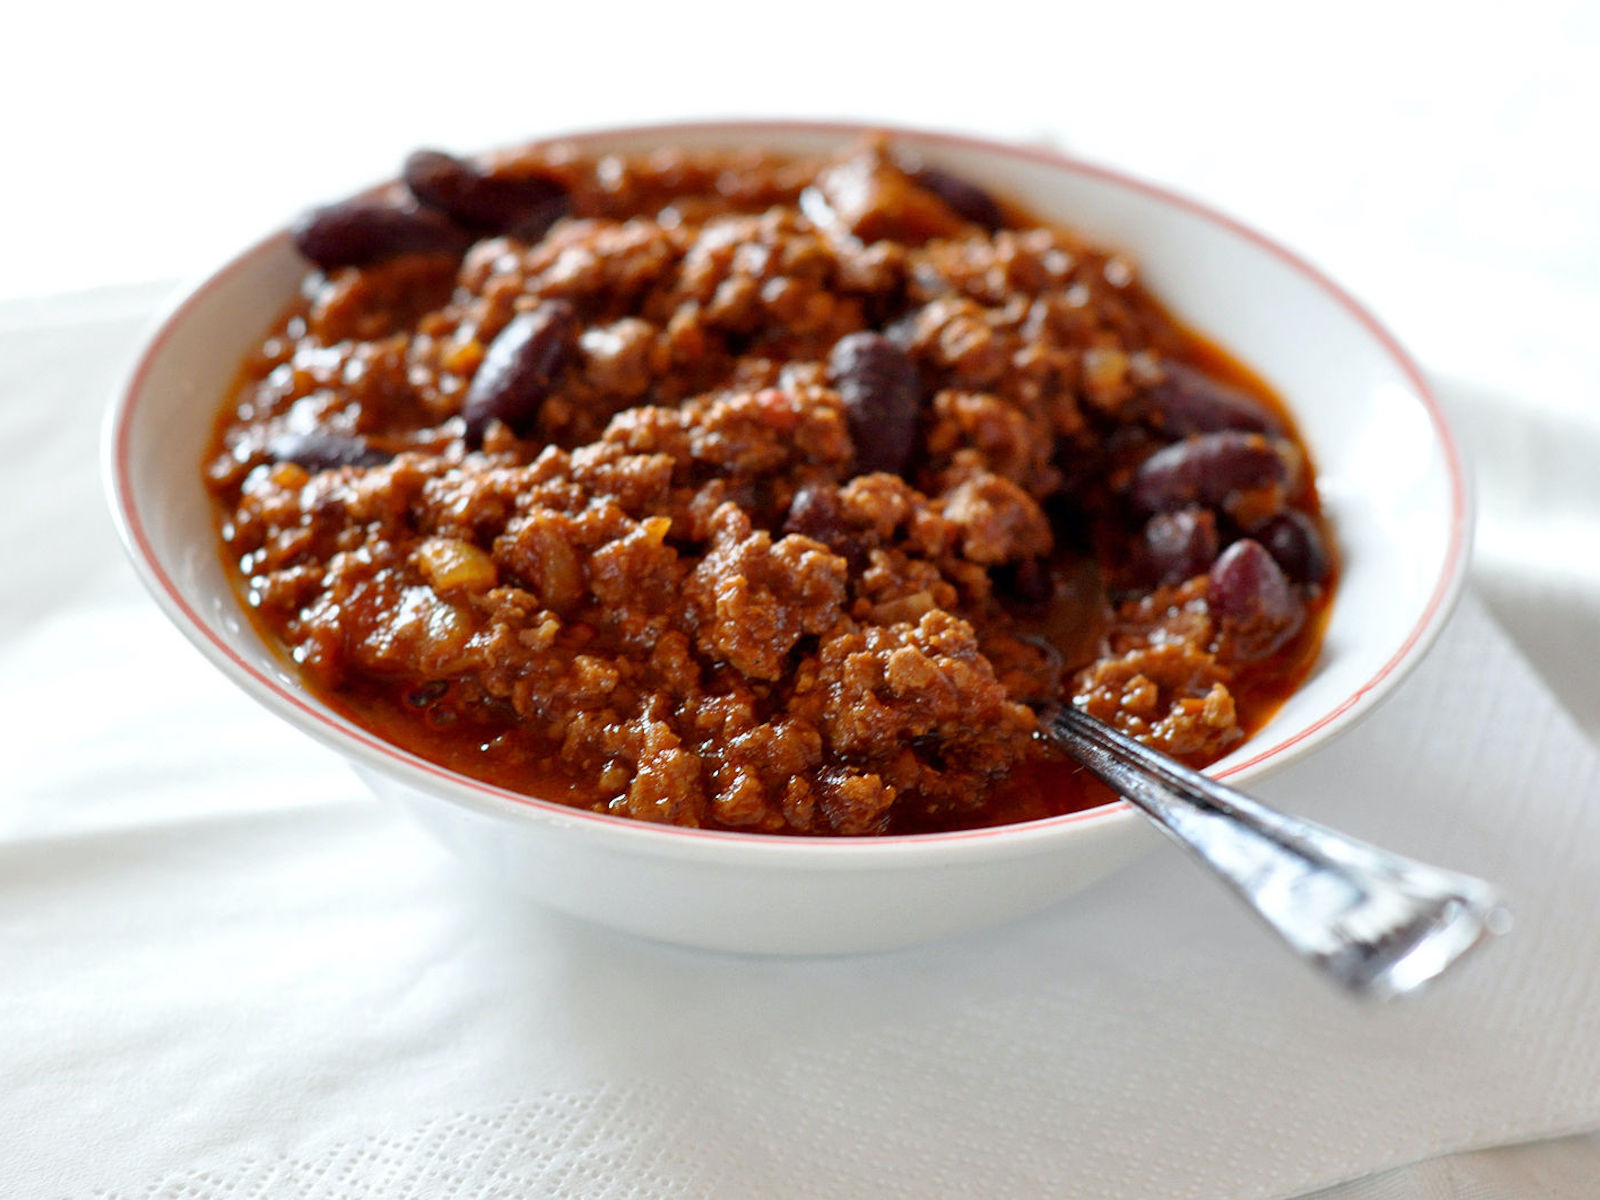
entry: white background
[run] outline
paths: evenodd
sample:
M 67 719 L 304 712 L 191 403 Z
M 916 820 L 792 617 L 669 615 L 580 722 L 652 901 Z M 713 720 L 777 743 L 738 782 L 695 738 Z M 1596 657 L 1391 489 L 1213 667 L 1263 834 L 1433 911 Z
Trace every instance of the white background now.
M 417 144 L 475 149 L 561 129 L 689 115 L 844 115 L 1041 139 L 1198 195 L 1298 247 L 1374 305 L 1423 359 L 1498 385 L 1528 379 L 1557 404 L 1600 383 L 1584 347 L 1600 320 L 1600 175 L 1594 144 L 1600 108 L 1600 6 L 1586 0 L 1434 3 L 1357 0 L 1328 5 L 1252 0 L 1020 4 L 978 0 L 938 3 L 549 3 L 340 5 L 301 0 L 265 4 L 169 3 L 28 5 L 7 16 L 1 90 L 0 297 L 198 274 L 302 206 L 385 176 Z

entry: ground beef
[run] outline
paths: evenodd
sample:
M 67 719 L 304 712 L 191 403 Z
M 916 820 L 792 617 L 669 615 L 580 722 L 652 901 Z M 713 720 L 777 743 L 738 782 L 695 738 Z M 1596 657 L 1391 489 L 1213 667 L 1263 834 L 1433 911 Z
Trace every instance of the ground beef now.
M 257 617 L 327 700 L 401 745 L 480 778 L 601 812 L 685 825 L 776 833 L 865 835 L 966 827 L 1065 811 L 1103 798 L 1038 737 L 1037 706 L 1072 702 L 1191 763 L 1227 752 L 1299 682 L 1315 653 L 1333 563 L 1303 448 L 1272 395 L 1226 355 L 1180 328 L 1138 285 L 1132 265 L 941 172 L 919 170 L 880 138 L 821 161 L 707 152 L 592 158 L 566 146 L 539 146 L 474 165 L 436 156 L 430 169 L 462 172 L 454 192 L 492 185 L 495 206 L 462 208 L 461 255 L 431 213 L 427 244 L 329 241 L 361 215 L 332 205 L 319 236 L 302 241 L 323 268 L 248 365 L 221 418 L 205 472 L 219 506 L 223 543 Z M 1287 546 L 1298 550 L 1288 576 L 1251 539 Z

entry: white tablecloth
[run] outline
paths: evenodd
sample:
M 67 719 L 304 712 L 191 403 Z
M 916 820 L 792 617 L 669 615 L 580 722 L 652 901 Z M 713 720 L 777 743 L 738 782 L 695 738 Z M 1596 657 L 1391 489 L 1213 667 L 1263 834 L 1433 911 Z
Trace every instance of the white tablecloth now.
M 119 558 L 98 493 L 93 455 L 99 397 L 135 346 L 158 288 L 0 307 L 1 561 L 23 565 L 0 578 L 6 637 L 0 656 L 0 714 L 10 770 L 0 822 L 0 1094 L 0 1174 L 27 1195 L 317 1196 L 1038 1194 L 1056 1186 L 1081 1197 L 1276 1197 L 1445 1152 L 1600 1127 L 1600 758 L 1471 595 L 1433 657 L 1377 718 L 1263 790 L 1275 802 L 1506 884 L 1522 921 L 1517 931 L 1416 1006 L 1369 1011 L 1324 992 L 1174 852 L 1161 851 L 1081 898 L 1030 921 L 900 954 L 794 964 L 701 955 L 642 944 L 486 893 L 407 822 L 368 799 L 340 764 L 232 692 L 163 622 Z M 1523 1168 L 1522 1152 L 1436 1161 L 1336 1196 L 1518 1195 L 1440 1189 L 1460 1171 L 1485 1179 Z M 1485 457 L 1486 541 L 1509 536 L 1503 454 Z M 1592 1141 L 1538 1156 L 1588 1181 Z M 1494 406 L 1464 404 L 1466 429 L 1497 435 Z M 1541 483 L 1561 489 L 1559 445 L 1539 454 Z M 1595 617 L 1557 595 L 1537 619 Z M 1486 560 L 1513 614 L 1518 576 Z

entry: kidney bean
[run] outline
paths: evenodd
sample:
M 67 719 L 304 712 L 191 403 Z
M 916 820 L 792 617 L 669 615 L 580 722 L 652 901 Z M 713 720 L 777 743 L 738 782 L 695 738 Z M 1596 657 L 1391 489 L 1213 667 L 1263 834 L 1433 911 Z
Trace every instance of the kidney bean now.
M 905 164 L 906 173 L 921 187 L 936 196 L 958 215 L 966 220 L 992 231 L 1000 228 L 1005 222 L 999 205 L 989 193 L 957 175 L 935 166 L 924 164 Z
M 393 455 L 370 446 L 363 438 L 319 430 L 300 433 L 282 433 L 268 440 L 266 451 L 275 462 L 292 462 L 310 471 L 322 471 L 344 466 L 373 467 L 389 461 Z
M 1207 596 L 1210 609 L 1222 622 L 1224 652 L 1238 661 L 1254 661 L 1270 656 L 1294 635 L 1304 617 L 1303 604 L 1274 558 L 1255 540 L 1247 538 L 1234 543 L 1214 562 L 1209 573 Z
M 1250 431 L 1276 435 L 1283 431 L 1277 418 L 1247 393 L 1217 380 L 1190 366 L 1169 360 L 1162 363 L 1163 379 L 1148 390 L 1145 399 L 1150 423 L 1168 437 L 1181 438 L 1194 434 L 1230 430 Z
M 796 492 L 787 513 L 783 528 L 785 533 L 798 534 L 826 544 L 845 532 L 840 517 L 836 490 L 828 486 L 806 485 Z
M 861 331 L 837 341 L 829 358 L 829 376 L 844 401 L 856 450 L 856 467 L 862 473 L 881 471 L 899 474 L 905 468 L 915 448 L 919 413 L 922 406 L 922 387 L 915 364 L 908 354 L 882 334 Z
M 795 494 L 784 522 L 783 531 L 788 534 L 799 534 L 822 544 L 845 559 L 852 572 L 858 571 L 866 565 L 867 551 L 852 530 L 843 523 L 836 488 L 828 484 L 802 486 Z
M 532 243 L 569 210 L 569 195 L 559 183 L 542 177 L 509 178 L 486 174 L 474 164 L 437 150 L 424 149 L 413 152 L 404 162 L 401 179 L 419 203 L 446 215 L 461 226 L 479 234 L 512 234 Z
M 1331 560 L 1321 533 L 1313 519 L 1301 510 L 1289 509 L 1269 519 L 1251 531 L 1251 536 L 1262 544 L 1292 580 L 1303 583 L 1319 583 L 1326 579 L 1331 569 Z
M 352 199 L 312 209 L 298 217 L 291 227 L 291 235 L 298 251 L 326 272 L 345 266 L 361 266 L 410 253 L 462 254 L 470 238 L 440 213 L 427 208 L 407 207 L 365 199 Z
M 1197 504 L 1212 506 L 1222 504 L 1232 492 L 1287 484 L 1291 478 L 1293 461 L 1286 443 L 1253 432 L 1223 431 L 1199 435 L 1163 448 L 1144 461 L 1134 474 L 1128 496 L 1137 510 L 1147 513 L 1169 511 Z
M 573 306 L 565 300 L 551 300 L 528 312 L 517 314 L 490 344 L 468 390 L 461 410 L 469 443 L 478 444 L 491 419 L 501 420 L 519 434 L 527 432 L 572 353 L 577 323 Z
M 1217 558 L 1220 544 L 1216 516 L 1207 509 L 1193 507 L 1153 515 L 1144 526 L 1134 550 L 1135 562 L 1142 575 L 1154 585 L 1173 585 L 1204 573 Z

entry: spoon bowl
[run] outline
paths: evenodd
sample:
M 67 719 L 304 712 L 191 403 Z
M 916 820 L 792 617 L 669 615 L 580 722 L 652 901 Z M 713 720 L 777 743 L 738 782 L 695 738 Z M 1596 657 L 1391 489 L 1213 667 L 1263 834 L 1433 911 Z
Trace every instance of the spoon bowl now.
M 1417 993 L 1488 936 L 1508 931 L 1511 917 L 1493 888 L 1482 880 L 1419 863 L 1308 821 L 1286 816 L 1159 753 L 1075 708 L 1059 707 L 1042 715 L 1042 727 L 1054 742 L 1151 818 L 1163 831 L 1211 869 L 1300 956 L 1335 983 L 1361 998 L 1392 999 Z

